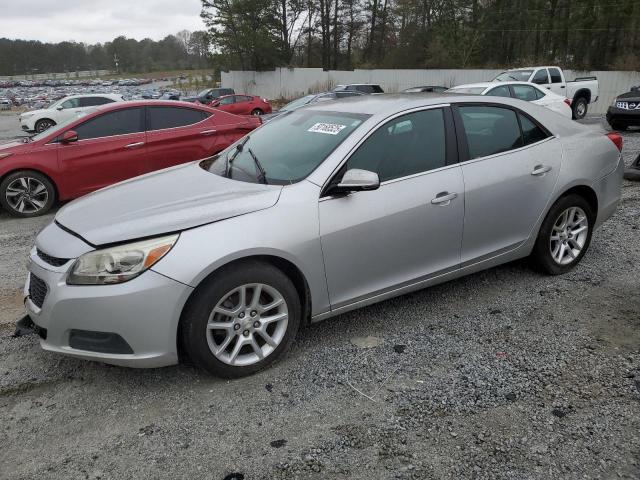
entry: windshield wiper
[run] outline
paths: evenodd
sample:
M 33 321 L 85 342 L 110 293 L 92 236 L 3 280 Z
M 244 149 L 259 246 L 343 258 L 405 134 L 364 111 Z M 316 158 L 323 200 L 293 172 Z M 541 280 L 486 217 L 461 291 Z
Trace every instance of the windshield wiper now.
M 250 148 L 247 148 L 248 152 L 254 161 L 256 167 L 259 172 L 258 180 L 265 184 L 268 184 L 266 177 L 266 172 L 257 157 Z
M 238 154 L 242 151 L 245 144 L 251 136 L 247 135 L 236 147 L 230 159 L 231 152 L 226 155 L 225 160 L 225 177 L 230 178 L 230 172 L 231 162 L 233 162 Z

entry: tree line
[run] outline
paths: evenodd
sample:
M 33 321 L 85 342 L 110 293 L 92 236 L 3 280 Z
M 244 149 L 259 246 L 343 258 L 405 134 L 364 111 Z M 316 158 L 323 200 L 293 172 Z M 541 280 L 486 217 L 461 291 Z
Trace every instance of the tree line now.
M 278 66 L 319 67 L 326 69 L 379 68 L 462 68 L 501 67 L 529 64 L 559 64 L 567 68 L 640 70 L 640 1 L 636 0 L 202 0 L 202 17 L 208 29 L 217 59 L 225 68 L 255 70 L 271 69 Z
M 122 72 L 147 72 L 165 70 L 205 68 L 209 66 L 210 49 L 208 33 L 202 31 L 190 32 L 185 30 L 174 35 L 170 35 L 159 41 L 149 39 L 137 40 L 120 36 L 109 42 L 90 45 L 74 42 L 44 43 L 39 41 L 0 39 L 0 75 L 28 75 L 36 73 L 52 73 L 91 70 L 118 70 Z

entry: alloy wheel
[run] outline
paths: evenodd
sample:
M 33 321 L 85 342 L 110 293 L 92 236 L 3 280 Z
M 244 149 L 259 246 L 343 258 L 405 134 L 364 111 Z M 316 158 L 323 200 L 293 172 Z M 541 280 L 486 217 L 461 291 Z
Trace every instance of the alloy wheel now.
M 50 128 L 54 124 L 50 121 L 46 120 L 42 120 L 36 124 L 36 131 L 37 133 L 41 133 L 46 130 Z
M 557 264 L 563 265 L 567 265 L 571 263 L 579 256 L 587 241 L 589 230 L 589 225 L 586 213 L 579 207 L 572 207 L 563 211 L 559 216 L 554 223 L 551 233 L 549 245 L 552 257 Z
M 289 316 L 287 304 L 282 294 L 271 286 L 260 283 L 242 285 L 225 294 L 210 314 L 206 328 L 208 346 L 215 357 L 226 364 L 234 366 L 245 366 L 252 365 L 264 359 L 276 349 L 286 334 Z
M 5 197 L 8 205 L 17 212 L 21 213 L 30 214 L 36 213 L 45 207 L 49 198 L 49 193 L 45 185 L 36 178 L 26 176 L 20 177 L 12 181 L 7 187 L 5 193 Z

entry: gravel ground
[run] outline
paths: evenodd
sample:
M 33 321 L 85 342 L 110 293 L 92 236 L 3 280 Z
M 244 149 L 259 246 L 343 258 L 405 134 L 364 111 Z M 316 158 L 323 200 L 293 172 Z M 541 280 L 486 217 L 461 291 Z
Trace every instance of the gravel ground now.
M 640 185 L 625 181 L 622 202 L 615 216 L 595 233 L 590 250 L 579 267 L 564 276 L 550 277 L 531 272 L 524 262 L 513 263 L 353 312 L 305 329 L 288 357 L 267 371 L 242 380 L 222 381 L 185 366 L 151 370 L 132 370 L 76 360 L 42 352 L 33 336 L 11 339 L 12 322 L 21 314 L 20 288 L 25 272 L 23 262 L 35 235 L 50 218 L 26 221 L 0 217 L 0 400 L 0 478 L 95 479 L 159 478 L 254 479 L 362 479 L 491 478 L 514 479 L 640 478 L 640 318 L 638 230 L 640 226 Z M 629 164 L 640 149 L 640 132 L 625 133 L 625 158 Z

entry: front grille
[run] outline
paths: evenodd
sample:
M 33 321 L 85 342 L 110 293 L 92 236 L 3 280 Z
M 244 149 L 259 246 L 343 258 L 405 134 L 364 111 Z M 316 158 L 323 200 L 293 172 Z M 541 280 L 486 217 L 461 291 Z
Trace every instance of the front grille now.
M 30 274 L 29 289 L 29 296 L 31 300 L 38 308 L 42 307 L 44 300 L 48 292 L 48 288 L 45 282 L 41 279 L 32 273 Z
M 67 263 L 70 259 L 54 257 L 44 252 L 37 248 L 37 255 L 45 262 L 53 266 L 58 267 L 63 265 Z

